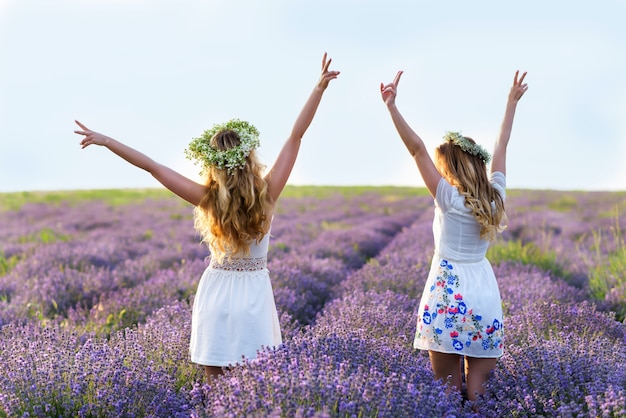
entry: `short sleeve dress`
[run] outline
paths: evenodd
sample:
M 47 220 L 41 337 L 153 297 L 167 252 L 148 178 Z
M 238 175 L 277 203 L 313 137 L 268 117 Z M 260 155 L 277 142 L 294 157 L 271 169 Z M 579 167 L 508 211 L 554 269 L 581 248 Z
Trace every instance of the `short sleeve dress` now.
M 498 358 L 503 352 L 504 327 L 500 291 L 491 264 L 485 257 L 489 242 L 480 238 L 480 226 L 475 220 L 470 209 L 465 207 L 465 200 L 455 187 L 442 178 L 438 184 L 435 200 L 435 213 L 433 228 L 435 249 L 428 278 L 420 301 L 414 346 L 417 349 L 464 355 L 469 357 Z M 496 172 L 491 175 L 490 182 L 505 200 L 505 177 L 503 173 Z
M 267 266 L 267 257 L 269 242 L 269 231 L 259 243 L 252 242 L 249 255 L 233 254 L 230 259 L 225 257 L 220 263 L 217 257 L 212 257 L 200 280 L 193 304 L 190 349 L 191 361 L 203 365 L 224 367 L 241 362 L 243 358 L 254 359 L 261 348 L 278 346 L 282 343 L 280 327 L 271 283 Z

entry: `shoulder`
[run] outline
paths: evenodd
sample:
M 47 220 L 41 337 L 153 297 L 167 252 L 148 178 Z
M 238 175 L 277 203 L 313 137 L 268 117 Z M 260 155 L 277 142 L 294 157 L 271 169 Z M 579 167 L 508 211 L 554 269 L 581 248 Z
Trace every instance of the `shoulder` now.
M 445 208 L 451 205 L 460 195 L 457 188 L 449 183 L 446 179 L 442 177 L 439 181 L 437 186 L 435 199 L 437 203 L 440 207 Z
M 497 184 L 501 186 L 502 187 L 506 187 L 506 179 L 505 175 L 501 172 L 497 171 L 491 173 L 490 178 L 490 182 L 493 184 Z
M 495 189 L 499 192 L 503 199 L 504 199 L 505 195 L 506 183 L 506 179 L 505 175 L 501 172 L 497 171 L 491 173 L 490 178 L 490 182 Z

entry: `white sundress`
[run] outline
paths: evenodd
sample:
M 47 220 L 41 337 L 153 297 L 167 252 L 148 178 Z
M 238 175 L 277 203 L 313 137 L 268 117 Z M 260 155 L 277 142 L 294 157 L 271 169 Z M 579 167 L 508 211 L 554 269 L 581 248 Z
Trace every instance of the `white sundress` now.
M 269 243 L 269 231 L 259 243 L 253 242 L 250 247 L 250 253 L 246 256 L 235 254 L 229 259 L 225 257 L 220 263 L 213 256 L 210 264 L 205 270 L 199 283 L 193 303 L 190 348 L 191 361 L 203 365 L 224 367 L 241 362 L 243 358 L 254 359 L 261 348 L 278 346 L 282 343 L 281 331 L 267 265 L 267 255 Z
M 435 200 L 435 215 L 433 223 L 435 250 L 428 278 L 420 301 L 414 346 L 417 349 L 464 355 L 470 357 L 497 358 L 503 355 L 504 331 L 501 298 L 498 286 L 491 264 L 485 257 L 489 242 L 479 238 L 480 228 L 469 209 L 464 206 L 464 197 L 442 177 L 438 185 Z M 490 180 L 504 200 L 505 196 L 505 176 L 499 172 L 494 172 Z

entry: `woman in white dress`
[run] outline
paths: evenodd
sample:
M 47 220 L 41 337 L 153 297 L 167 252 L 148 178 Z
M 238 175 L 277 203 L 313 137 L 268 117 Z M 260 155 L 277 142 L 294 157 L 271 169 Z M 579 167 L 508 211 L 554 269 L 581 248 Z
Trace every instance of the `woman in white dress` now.
M 506 150 L 510 137 L 517 103 L 528 88 L 523 82 L 526 74 L 515 73 L 513 85 L 510 90 L 503 122 L 495 145 L 490 177 L 486 166 L 492 156 L 471 138 L 450 131 L 444 138 L 444 142 L 435 151 L 435 162 L 430 158 L 422 140 L 405 121 L 395 104 L 397 88 L 403 71 L 399 71 L 392 83 L 380 85 L 381 93 L 398 133 L 415 161 L 425 184 L 435 201 L 435 215 L 433 225 L 435 249 L 430 271 L 420 303 L 414 345 L 415 349 L 428 350 L 432 368 L 436 379 L 446 379 L 449 389 L 462 390 L 461 358 L 465 364 L 465 381 L 468 399 L 475 401 L 477 394 L 484 394 L 484 384 L 502 354 L 504 333 L 500 293 L 492 267 L 485 255 L 490 242 L 505 227 L 506 217 L 504 205 L 505 195 Z
M 161 184 L 180 197 L 195 206 L 195 226 L 210 249 L 211 260 L 200 281 L 193 306 L 190 350 L 191 360 L 203 366 L 207 379 L 223 373 L 223 368 L 234 365 L 244 358 L 254 358 L 260 348 L 276 346 L 282 342 L 277 313 L 270 278 L 266 268 L 269 233 L 275 205 L 288 179 L 296 160 L 302 138 L 312 121 L 322 97 L 331 80 L 336 79 L 340 72 L 328 70 L 332 60 L 323 55 L 321 75 L 297 119 L 273 166 L 264 174 L 265 166 L 258 161 L 254 149 L 259 146 L 258 131 L 249 123 L 235 119 L 206 131 L 198 138 L 193 139 L 186 151 L 187 157 L 201 165 L 206 182 L 201 184 L 191 180 L 114 139 L 93 131 L 77 121 L 80 129 L 74 132 L 85 137 L 80 142 L 83 148 L 93 144 L 104 146 L 130 163 L 151 173 Z

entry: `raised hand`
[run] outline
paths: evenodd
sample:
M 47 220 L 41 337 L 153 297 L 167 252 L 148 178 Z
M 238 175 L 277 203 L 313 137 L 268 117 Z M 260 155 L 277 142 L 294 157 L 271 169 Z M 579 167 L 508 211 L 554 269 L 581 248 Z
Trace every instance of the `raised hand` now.
M 322 65 L 322 73 L 318 83 L 318 87 L 324 90 L 328 87 L 330 80 L 335 79 L 341 73 L 338 71 L 330 71 L 329 69 L 332 59 L 328 58 L 328 60 L 326 51 L 323 56 Z
M 397 93 L 397 88 L 403 71 L 398 71 L 395 77 L 393 82 L 385 85 L 381 82 L 380 87 L 381 95 L 384 102 L 389 106 L 395 104 L 395 100 Z
M 513 123 L 516 110 L 517 104 L 520 99 L 528 89 L 528 85 L 523 82 L 527 73 L 525 72 L 519 77 L 519 70 L 515 72 L 513 84 L 509 93 L 506 108 L 499 135 L 495 144 L 491 166 L 491 172 L 500 172 L 506 176 L 506 153 L 512 130 Z
M 76 130 L 73 132 L 79 135 L 84 135 L 84 137 L 81 141 L 80 144 L 83 149 L 88 146 L 93 144 L 98 145 L 105 145 L 109 142 L 111 138 L 91 130 L 77 120 L 74 121 L 82 130 Z
M 514 81 L 509 94 L 509 101 L 517 102 L 523 95 L 528 89 L 528 85 L 522 82 L 527 74 L 525 71 L 519 78 L 519 70 L 517 70 L 514 77 Z

